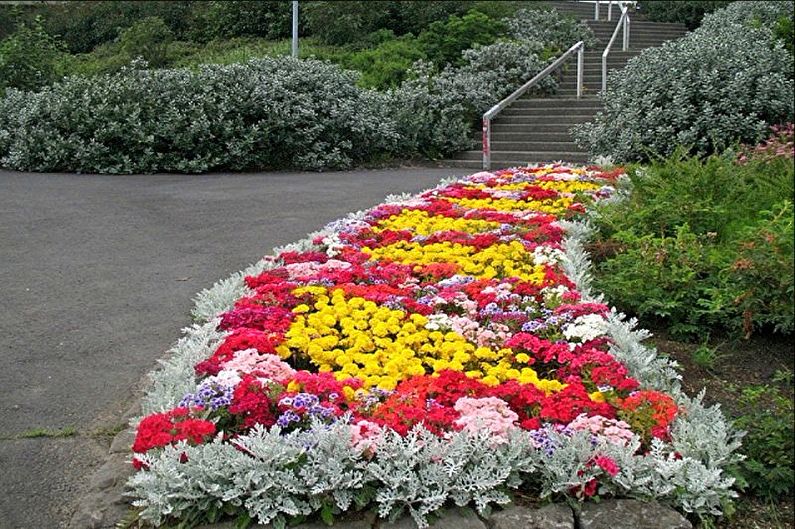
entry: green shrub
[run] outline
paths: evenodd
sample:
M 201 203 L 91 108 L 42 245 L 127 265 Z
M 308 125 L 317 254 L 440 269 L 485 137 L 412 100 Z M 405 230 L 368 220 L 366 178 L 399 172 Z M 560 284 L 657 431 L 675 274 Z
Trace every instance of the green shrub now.
M 168 59 L 169 44 L 173 41 L 173 34 L 166 24 L 158 17 L 148 17 L 137 22 L 122 32 L 119 38 L 122 52 L 131 59 L 140 57 L 153 67 L 159 67 L 165 65 Z
M 291 34 L 291 26 L 292 14 L 291 2 L 283 0 L 278 1 L 242 0 L 208 1 L 203 10 L 195 9 L 197 22 L 190 34 L 191 38 L 202 43 L 215 39 L 242 37 L 262 37 L 273 40 L 288 38 Z
M 321 1 L 309 2 L 303 9 L 301 16 L 306 25 L 308 33 L 318 38 L 321 42 L 334 45 L 343 45 L 360 42 L 367 35 L 379 29 L 390 29 L 388 21 L 391 17 L 392 2 L 373 2 L 365 0 L 344 0 L 340 1 Z
M 793 200 L 786 200 L 775 205 L 768 211 L 763 211 L 755 223 L 745 227 L 740 232 L 736 244 L 736 253 L 730 265 L 723 270 L 725 276 L 722 282 L 727 286 L 721 292 L 725 298 L 724 303 L 733 305 L 733 327 L 742 329 L 747 338 L 762 326 L 781 333 L 791 333 L 793 329 L 793 313 L 795 309 L 795 280 L 792 272 L 795 267 L 793 248 L 795 233 L 793 229 Z
M 45 26 L 49 33 L 61 36 L 72 53 L 87 53 L 102 44 L 115 41 L 123 30 L 148 17 L 157 17 L 162 19 L 177 39 L 184 39 L 187 32 L 196 25 L 195 12 L 205 9 L 205 2 L 195 1 L 110 1 L 81 1 L 46 4 L 39 7 L 38 12 L 44 17 Z
M 736 428 L 748 431 L 743 441 L 742 452 L 747 458 L 740 463 L 739 476 L 751 492 L 763 497 L 772 499 L 791 494 L 795 488 L 795 433 L 794 429 L 795 413 L 791 387 L 785 392 L 775 386 L 763 385 L 744 388 L 737 400 L 742 414 L 735 422 Z
M 608 203 L 598 209 L 599 236 L 593 249 L 598 261 L 595 266 L 597 287 L 621 308 L 651 319 L 661 318 L 675 333 L 683 335 L 709 332 L 712 325 L 747 334 L 763 328 L 786 334 L 793 331 L 793 256 L 792 199 L 795 179 L 792 161 L 785 157 L 756 159 L 752 156 L 742 165 L 735 164 L 733 155 L 708 157 L 705 161 L 695 157 L 683 158 L 680 153 L 667 160 L 630 171 L 630 194 L 625 199 Z
M 415 61 L 427 58 L 414 37 L 408 35 L 396 39 L 394 38 L 384 40 L 374 48 L 362 50 L 351 54 L 348 59 L 343 62 L 344 66 L 362 72 L 360 83 L 362 87 L 381 89 L 395 88 L 405 80 L 408 71 Z
M 120 72 L 88 78 L 72 77 L 36 93 L 11 90 L 0 102 L 0 163 L 6 167 L 25 170 L 118 173 L 169 171 L 174 172 L 197 172 L 226 169 L 237 170 L 293 167 L 309 169 L 342 168 L 395 150 L 398 139 L 390 116 L 377 113 L 371 94 L 356 87 L 356 75 L 320 61 L 281 58 L 256 60 L 241 65 L 204 66 L 199 69 L 149 70 L 127 69 Z
M 647 160 L 656 156 L 669 156 L 679 144 L 686 146 L 692 153 L 702 155 L 720 151 L 736 141 L 755 142 L 762 138 L 770 125 L 793 120 L 793 59 L 766 27 L 753 28 L 747 20 L 768 16 L 751 10 L 755 2 L 738 2 L 705 17 L 703 26 L 681 39 L 668 42 L 661 47 L 647 49 L 609 78 L 607 92 L 603 97 L 605 107 L 592 122 L 575 127 L 576 140 L 593 155 L 609 156 L 615 161 Z M 785 6 L 792 7 L 792 2 L 780 2 Z
M 650 21 L 676 23 L 682 23 L 690 30 L 697 28 L 705 15 L 723 7 L 729 4 L 730 0 L 643 0 L 640 4 L 640 12 L 644 14 Z
M 63 53 L 60 41 L 45 32 L 39 20 L 30 25 L 23 24 L 18 27 L 16 32 L 0 42 L 0 95 L 4 89 L 11 87 L 26 90 L 34 90 L 54 81 L 59 77 L 59 61 Z
M 433 23 L 419 35 L 418 42 L 428 59 L 439 67 L 449 64 L 462 64 L 461 52 L 472 48 L 476 45 L 485 45 L 493 43 L 507 31 L 504 23 L 490 18 L 485 14 L 472 10 L 462 17 L 453 15 L 443 22 L 439 21 Z
M 685 223 L 676 229 L 673 235 L 638 234 L 631 229 L 615 233 L 610 241 L 616 243 L 621 250 L 613 257 L 598 264 L 596 286 L 609 299 L 633 314 L 652 320 L 660 319 L 669 323 L 672 333 L 679 335 L 695 334 L 703 326 L 711 323 L 699 305 L 710 298 L 710 285 L 704 281 L 705 277 L 717 275 L 720 267 L 710 255 L 709 241 L 706 237 L 695 235 Z

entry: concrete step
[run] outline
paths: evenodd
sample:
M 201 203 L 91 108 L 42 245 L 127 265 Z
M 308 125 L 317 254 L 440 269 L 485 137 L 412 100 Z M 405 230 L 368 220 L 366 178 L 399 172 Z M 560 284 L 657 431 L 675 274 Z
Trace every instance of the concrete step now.
M 587 161 L 589 154 L 579 151 L 561 152 L 545 151 L 492 151 L 491 156 L 492 162 L 498 162 L 525 163 L 529 161 L 551 161 L 555 160 L 574 161 Z M 482 160 L 483 154 L 481 150 L 471 150 L 458 153 L 451 159 L 456 160 L 471 160 L 478 161 Z
M 545 142 L 523 141 L 492 141 L 492 152 L 526 152 L 579 152 L 581 149 L 571 140 L 564 142 Z M 479 142 L 475 146 L 475 150 L 481 150 L 482 146 Z
M 515 142 L 572 142 L 572 137 L 568 131 L 558 132 L 541 132 L 532 127 L 526 132 L 496 132 L 492 131 L 492 143 Z
M 543 111 L 530 114 L 525 114 L 518 116 L 499 114 L 495 120 L 496 123 L 504 123 L 507 125 L 526 125 L 532 123 L 546 122 L 552 120 L 558 123 L 566 124 L 571 123 L 581 123 L 585 121 L 590 121 L 596 114 L 596 109 L 590 111 L 576 112 L 569 109 L 557 110 L 542 109 Z
M 555 118 L 570 116 L 593 116 L 603 107 L 577 108 L 569 108 L 565 106 L 559 107 L 514 109 L 509 107 L 498 114 L 497 119 L 507 119 L 520 118 L 537 119 L 540 117 L 557 117 Z
M 497 161 L 492 160 L 490 171 L 493 171 L 501 169 L 519 167 L 525 167 L 530 164 L 549 163 L 555 162 L 561 160 L 543 159 L 545 160 Z M 446 159 L 437 163 L 440 167 L 463 168 L 480 170 L 482 167 L 482 161 L 478 160 L 461 160 Z
M 552 108 L 564 106 L 567 108 L 600 108 L 604 105 L 597 98 L 585 98 L 579 99 L 575 98 L 565 99 L 551 99 L 547 98 L 543 99 L 535 98 L 520 98 L 508 107 L 504 112 L 511 109 L 539 109 Z
M 492 125 L 492 137 L 499 135 L 525 135 L 529 133 L 546 134 L 567 134 L 573 125 L 568 123 L 538 123 L 531 125 L 511 123 L 494 122 Z
M 677 31 L 686 32 L 687 30 L 686 26 L 680 23 L 659 22 L 655 22 L 644 20 L 633 20 L 630 14 L 631 30 L 637 29 L 640 30 Z M 588 21 L 588 26 L 593 30 L 614 28 L 618 21 L 618 17 L 611 21 L 603 20 L 596 21 L 594 20 Z

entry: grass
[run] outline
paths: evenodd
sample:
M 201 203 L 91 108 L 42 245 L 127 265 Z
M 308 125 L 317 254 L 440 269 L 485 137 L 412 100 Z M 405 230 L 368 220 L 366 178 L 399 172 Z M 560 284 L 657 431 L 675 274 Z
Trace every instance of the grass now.
M 72 426 L 67 426 L 60 429 L 35 428 L 17 434 L 0 436 L 0 440 L 13 440 L 22 439 L 45 438 L 60 438 L 73 437 L 79 434 L 76 428 Z

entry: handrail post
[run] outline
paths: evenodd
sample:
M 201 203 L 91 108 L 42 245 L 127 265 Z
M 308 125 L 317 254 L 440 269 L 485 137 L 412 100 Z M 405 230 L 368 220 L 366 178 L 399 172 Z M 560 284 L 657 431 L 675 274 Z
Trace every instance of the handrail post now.
M 612 20 L 612 12 L 613 0 L 610 0 L 608 6 L 608 11 L 607 20 L 608 22 Z
M 599 0 L 596 0 L 594 4 L 595 8 L 594 20 L 597 21 L 599 20 L 599 4 L 600 4 Z
M 623 34 L 623 51 L 628 51 L 629 46 L 630 32 L 630 19 L 629 12 L 627 9 L 627 14 L 624 21 Z
M 607 84 L 607 55 L 605 52 L 602 56 L 602 90 L 603 94 L 606 90 Z
M 584 50 L 585 46 L 583 45 L 578 49 L 577 64 L 577 98 L 580 99 L 582 95 L 583 87 L 583 79 L 584 57 Z
M 482 135 L 482 167 L 485 171 L 490 169 L 491 160 L 490 137 L 491 139 L 491 120 L 487 114 L 483 116 Z

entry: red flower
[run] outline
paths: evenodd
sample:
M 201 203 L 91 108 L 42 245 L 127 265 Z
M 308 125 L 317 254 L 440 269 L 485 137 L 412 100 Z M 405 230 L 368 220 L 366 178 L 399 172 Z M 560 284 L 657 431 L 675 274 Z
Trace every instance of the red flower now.
M 134 452 L 142 453 L 154 448 L 163 447 L 184 440 L 192 444 L 200 444 L 210 439 L 216 432 L 215 424 L 207 420 L 191 418 L 188 408 L 176 408 L 168 412 L 153 414 L 144 418 L 139 424 L 135 440 L 132 447 Z

